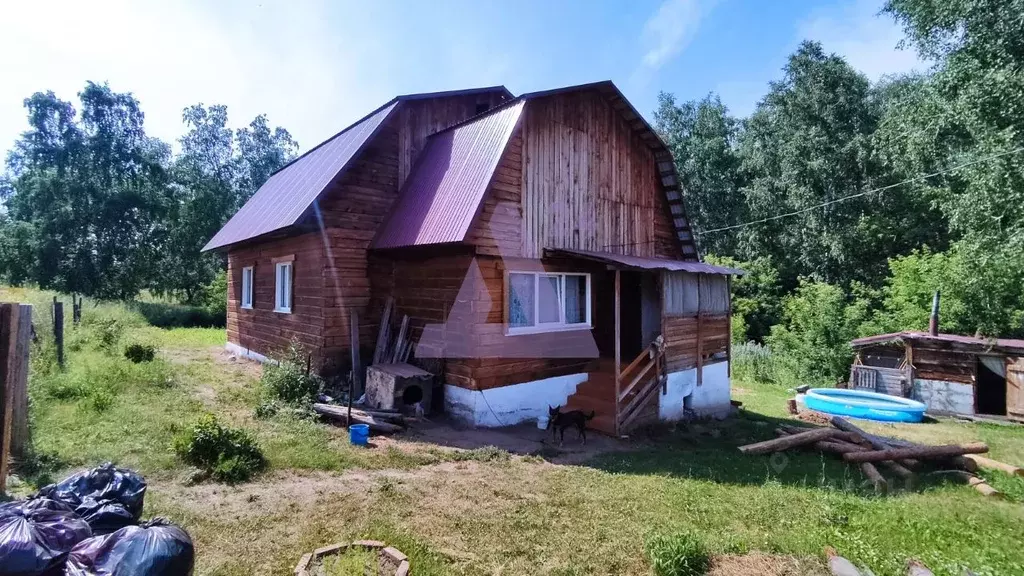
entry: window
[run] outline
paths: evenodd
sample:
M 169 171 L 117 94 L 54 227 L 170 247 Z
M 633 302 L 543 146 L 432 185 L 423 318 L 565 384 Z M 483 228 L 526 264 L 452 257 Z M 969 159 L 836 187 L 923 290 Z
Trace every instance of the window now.
M 509 272 L 507 287 L 507 333 L 512 334 L 531 333 L 586 328 L 591 328 L 590 274 Z
M 275 312 L 290 313 L 292 305 L 292 286 L 293 262 L 279 262 L 275 264 Z
M 253 288 L 254 268 L 251 266 L 242 268 L 241 291 L 241 307 L 245 309 L 252 309 L 253 305 Z

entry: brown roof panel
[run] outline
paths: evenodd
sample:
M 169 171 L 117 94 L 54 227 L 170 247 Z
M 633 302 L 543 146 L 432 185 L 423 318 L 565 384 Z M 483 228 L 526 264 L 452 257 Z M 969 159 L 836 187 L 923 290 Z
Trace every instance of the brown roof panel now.
M 959 346 L 977 351 L 983 350 L 998 349 L 1015 352 L 1024 351 L 1024 340 L 1018 339 L 1001 339 L 949 334 L 939 334 L 935 335 L 925 332 L 904 331 L 900 332 L 870 336 L 852 340 L 850 345 L 855 348 L 888 343 L 901 343 L 906 341 L 927 343 L 948 344 L 955 346 Z
M 695 273 L 726 275 L 743 275 L 744 271 L 739 269 L 717 266 L 701 262 L 650 258 L 594 251 L 566 249 L 545 249 L 545 255 L 552 256 L 575 257 L 600 262 L 614 266 L 633 269 L 679 271 Z
M 303 155 L 273 174 L 204 247 L 203 251 L 220 248 L 294 225 L 339 172 L 343 170 L 399 103 L 394 100 Z
M 381 249 L 460 242 L 464 240 L 478 211 L 494 172 L 522 114 L 524 101 L 518 100 L 430 136 L 413 169 L 406 181 L 394 208 L 372 243 L 371 248 Z

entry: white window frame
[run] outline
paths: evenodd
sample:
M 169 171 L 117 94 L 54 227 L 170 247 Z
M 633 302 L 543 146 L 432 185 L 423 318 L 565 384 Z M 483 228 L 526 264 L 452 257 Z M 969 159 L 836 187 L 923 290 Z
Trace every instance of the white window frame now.
M 293 261 L 275 262 L 275 306 L 274 311 L 280 313 L 291 313 L 293 301 L 294 271 Z M 281 279 L 282 275 L 280 270 L 287 269 L 287 282 L 282 284 Z
M 506 335 L 512 335 L 531 334 L 578 330 L 588 330 L 592 328 L 592 292 L 591 275 L 587 273 L 565 272 L 541 272 L 509 270 L 506 275 L 505 288 L 507 296 L 503 313 L 506 319 Z M 511 301 L 511 275 L 525 275 L 532 276 L 534 280 L 533 325 L 527 326 L 514 327 L 509 324 L 509 320 Z M 586 293 L 585 291 L 586 305 L 585 321 L 576 323 L 566 323 L 566 276 L 575 276 L 585 278 Z M 541 277 L 559 277 L 559 321 L 539 323 L 540 281 Z
M 242 267 L 240 307 L 243 309 L 253 309 L 254 283 L 254 266 Z

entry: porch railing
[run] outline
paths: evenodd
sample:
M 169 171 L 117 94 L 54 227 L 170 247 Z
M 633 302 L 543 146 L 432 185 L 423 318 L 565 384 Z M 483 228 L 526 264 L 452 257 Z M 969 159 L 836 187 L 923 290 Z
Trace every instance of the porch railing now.
M 665 348 L 664 339 L 660 334 L 651 344 L 617 375 L 616 396 L 616 423 L 617 433 L 624 433 L 630 429 L 644 412 L 643 408 L 656 396 L 656 392 L 665 382 L 665 369 L 664 364 Z

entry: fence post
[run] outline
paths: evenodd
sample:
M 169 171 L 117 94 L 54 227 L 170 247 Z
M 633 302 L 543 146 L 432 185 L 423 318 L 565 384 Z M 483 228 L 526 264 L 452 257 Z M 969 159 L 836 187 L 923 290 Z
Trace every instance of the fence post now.
M 27 396 L 26 385 L 28 370 L 28 357 L 31 317 L 31 308 L 8 303 L 1 303 L 0 308 L 0 493 L 5 491 L 11 453 L 24 450 L 24 442 L 27 437 L 23 430 L 15 430 L 15 426 L 21 427 L 27 424 Z M 24 308 L 27 308 L 26 320 L 23 324 L 21 316 Z
M 15 457 L 23 457 L 30 443 L 30 434 L 28 418 L 28 403 L 27 384 L 29 369 L 33 305 L 21 304 L 19 308 L 15 350 L 9 370 L 13 387 L 12 398 L 12 408 L 13 412 L 11 430 L 10 453 Z
M 65 365 L 64 358 L 64 324 L 63 303 L 57 300 L 54 295 L 53 308 L 53 331 L 58 365 L 62 371 Z

